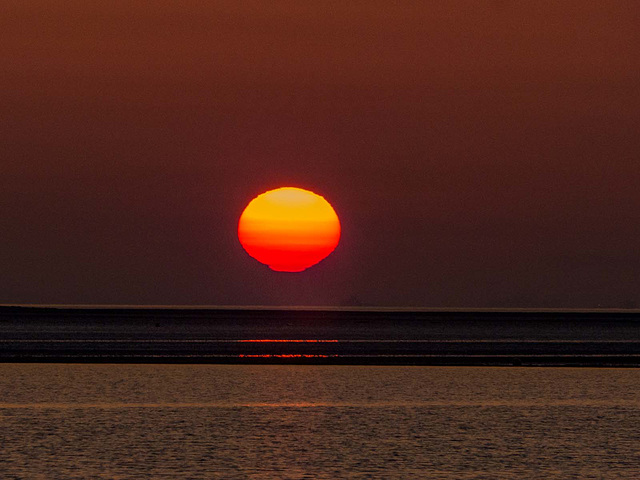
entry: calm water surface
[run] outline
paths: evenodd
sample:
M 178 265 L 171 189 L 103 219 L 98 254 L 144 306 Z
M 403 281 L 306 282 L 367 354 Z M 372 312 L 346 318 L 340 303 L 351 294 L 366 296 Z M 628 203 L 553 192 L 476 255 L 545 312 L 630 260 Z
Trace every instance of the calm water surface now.
M 5 479 L 293 479 L 392 478 L 467 479 L 639 479 L 640 471 L 640 369 L 507 368 L 330 366 L 118 365 L 0 364 L 0 478 Z

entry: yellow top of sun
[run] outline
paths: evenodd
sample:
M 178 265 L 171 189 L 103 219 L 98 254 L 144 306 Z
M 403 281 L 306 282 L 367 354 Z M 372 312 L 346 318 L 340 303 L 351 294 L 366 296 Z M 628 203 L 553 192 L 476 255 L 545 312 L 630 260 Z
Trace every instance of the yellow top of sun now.
M 293 187 L 284 187 L 266 192 L 253 199 L 242 214 L 241 221 L 256 222 L 303 222 L 307 221 L 332 223 L 338 221 L 338 217 L 332 207 L 323 197 L 312 192 Z

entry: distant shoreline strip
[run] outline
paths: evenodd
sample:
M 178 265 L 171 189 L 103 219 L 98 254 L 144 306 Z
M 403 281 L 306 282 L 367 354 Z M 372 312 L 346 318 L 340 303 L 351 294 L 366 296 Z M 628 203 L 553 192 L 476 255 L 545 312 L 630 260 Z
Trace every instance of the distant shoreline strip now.
M 358 354 L 341 355 L 337 354 L 141 354 L 66 354 L 62 353 L 44 354 L 7 354 L 0 356 L 0 363 L 72 363 L 95 364 L 249 364 L 260 365 L 322 365 L 387 366 L 453 366 L 538 367 L 582 367 L 633 368 L 640 367 L 640 354 L 555 354 L 551 355 L 539 354 L 516 355 L 512 354 L 398 354 L 380 355 Z
M 426 343 L 431 344 L 446 343 L 511 343 L 534 344 L 640 344 L 640 340 L 617 339 L 609 340 L 581 340 L 577 339 L 567 340 L 524 340 L 514 339 L 414 339 L 381 339 L 377 340 L 361 339 L 348 339 L 344 340 L 330 339 L 307 340 L 299 339 L 221 339 L 121 339 L 0 339 L 0 343 L 132 343 L 201 343 L 205 344 L 212 343 L 347 343 Z

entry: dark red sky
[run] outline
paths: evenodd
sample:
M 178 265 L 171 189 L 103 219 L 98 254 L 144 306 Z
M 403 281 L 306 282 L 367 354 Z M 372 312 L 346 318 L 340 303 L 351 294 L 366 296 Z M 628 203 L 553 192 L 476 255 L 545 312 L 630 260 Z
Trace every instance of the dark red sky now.
M 636 1 L 546 1 L 348 2 L 252 1 L 110 2 L 5 0 L 0 6 L 0 303 L 249 304 L 369 305 L 443 307 L 602 307 L 640 305 L 640 4 Z M 343 240 L 332 256 L 303 274 L 275 273 L 246 256 L 236 237 L 237 220 L 247 202 L 261 191 L 285 185 L 301 186 L 322 194 L 334 204 L 343 224 Z

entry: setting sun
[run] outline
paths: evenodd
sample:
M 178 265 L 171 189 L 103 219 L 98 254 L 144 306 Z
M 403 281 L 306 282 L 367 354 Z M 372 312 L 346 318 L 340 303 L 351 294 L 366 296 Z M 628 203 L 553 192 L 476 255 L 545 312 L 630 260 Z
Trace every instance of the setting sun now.
M 284 187 L 263 193 L 252 200 L 241 215 L 238 228 L 238 234 L 240 242 L 249 255 L 275 271 L 300 272 L 319 262 L 329 255 L 337 247 L 340 236 L 340 224 L 337 214 L 329 203 L 321 196 L 307 190 L 293 187 Z

